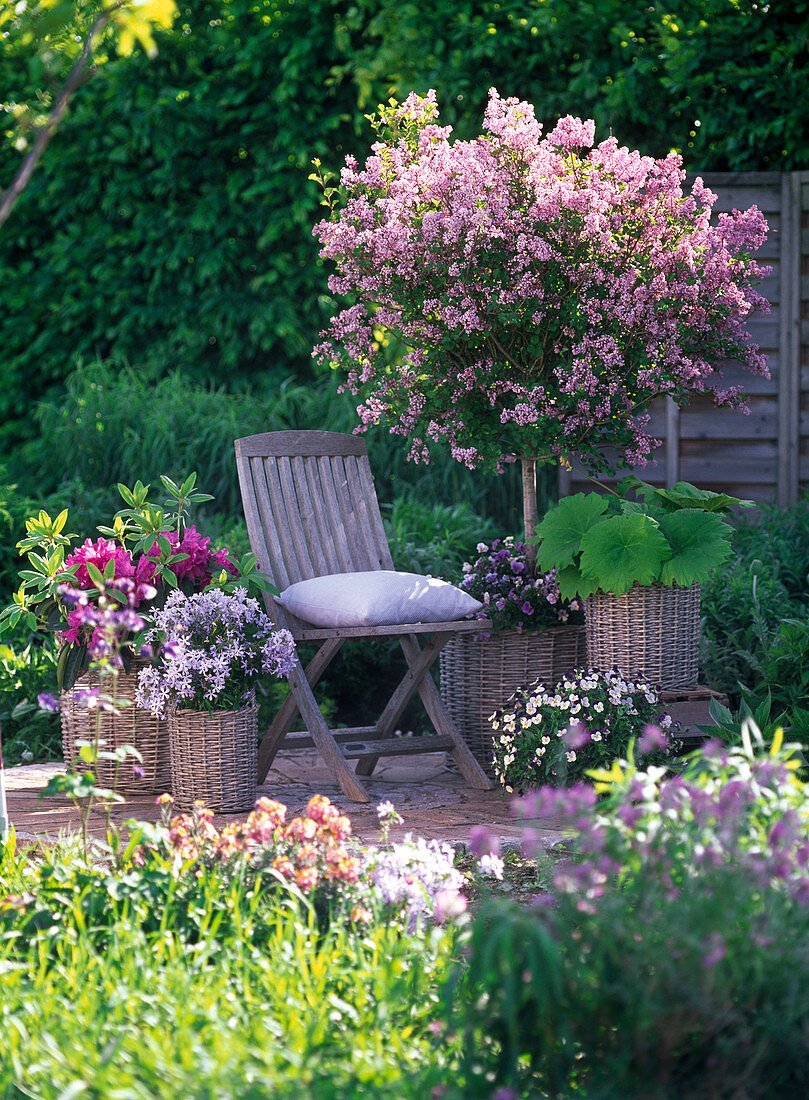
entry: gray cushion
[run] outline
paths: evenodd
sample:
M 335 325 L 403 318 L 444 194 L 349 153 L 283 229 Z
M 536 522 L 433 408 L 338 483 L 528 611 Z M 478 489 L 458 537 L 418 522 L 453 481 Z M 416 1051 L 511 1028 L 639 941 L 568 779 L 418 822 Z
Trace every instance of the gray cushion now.
M 288 587 L 275 600 L 285 609 L 306 622 L 324 627 L 396 625 L 402 624 L 452 621 L 472 615 L 482 607 L 481 603 L 455 586 L 442 580 L 415 574 L 384 570 L 328 575 L 299 582 Z

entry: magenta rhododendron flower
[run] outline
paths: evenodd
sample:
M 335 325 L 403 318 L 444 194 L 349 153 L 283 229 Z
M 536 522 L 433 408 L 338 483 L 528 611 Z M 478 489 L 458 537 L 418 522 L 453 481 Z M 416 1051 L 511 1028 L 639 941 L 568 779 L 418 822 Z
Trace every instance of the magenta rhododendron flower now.
M 661 394 L 684 404 L 692 393 L 709 392 L 719 404 L 740 405 L 740 395 L 716 382 L 724 360 L 738 360 L 752 372 L 767 376 L 766 357 L 750 341 L 744 325 L 752 309 L 769 307 L 754 287 L 765 271 L 750 258 L 766 238 L 767 224 L 758 208 L 710 219 L 715 198 L 698 179 L 686 194 L 681 158 L 673 153 L 660 161 L 621 146 L 613 136 L 594 145 L 594 123 L 567 116 L 545 136 L 530 104 L 502 98 L 492 88 L 480 138 L 451 141 L 451 127 L 439 127 L 435 92 L 383 109 L 374 124 L 379 138 L 363 167 L 349 156 L 341 174 L 340 200 L 327 196 L 332 214 L 313 229 L 324 257 L 336 265 L 330 289 L 355 301 L 336 316 L 312 355 L 321 363 L 341 363 L 348 371 L 347 389 L 363 398 L 358 411 L 364 426 L 385 419 L 393 432 L 412 437 L 411 459 L 427 461 L 430 446 L 441 444 L 466 466 L 498 468 L 505 459 L 575 455 L 595 470 L 605 465 L 603 449 L 610 446 L 627 464 L 644 463 L 656 441 L 647 435 L 644 410 Z M 388 361 L 387 335 L 397 337 L 408 349 L 394 370 Z
M 64 564 L 65 571 L 71 570 L 73 566 L 79 566 L 75 571 L 77 587 L 84 589 L 93 587 L 87 567 L 88 563 L 94 565 L 103 573 L 108 561 L 115 560 L 115 578 L 132 577 L 136 573 L 129 551 L 111 540 L 100 538 L 94 544 L 87 538 L 83 545 L 66 557 Z
M 210 583 L 214 571 L 219 572 L 223 570 L 233 576 L 238 575 L 238 569 L 229 556 L 227 549 L 218 550 L 213 552 L 209 550 L 210 538 L 199 533 L 193 525 L 186 528 L 181 539 L 174 531 L 164 532 L 163 536 L 169 541 L 172 555 L 177 554 L 187 555 L 183 559 L 173 563 L 171 567 L 179 582 L 190 581 L 195 588 L 201 588 Z M 148 558 L 159 559 L 163 556 L 156 540 L 148 552 Z

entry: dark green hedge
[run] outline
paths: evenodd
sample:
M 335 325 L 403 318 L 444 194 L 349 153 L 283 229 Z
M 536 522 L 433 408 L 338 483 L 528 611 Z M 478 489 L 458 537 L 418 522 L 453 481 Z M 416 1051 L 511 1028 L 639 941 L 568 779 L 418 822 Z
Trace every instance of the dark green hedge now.
M 244 0 L 193 0 L 172 36 L 161 36 L 159 57 L 151 62 L 140 53 L 111 63 L 76 96 L 73 109 L 0 238 L 0 416 L 8 439 L 27 416 L 30 399 L 64 378 L 73 357 L 117 354 L 155 377 L 179 366 L 196 376 L 226 381 L 282 365 L 307 370 L 311 346 L 329 311 L 311 227 L 320 207 L 315 185 L 307 181 L 311 157 L 337 161 L 360 121 L 349 85 L 339 81 L 327 86 L 335 52 L 334 5 L 326 0 L 272 5 Z M 10 178 L 11 166 L 5 163 L 0 178 Z

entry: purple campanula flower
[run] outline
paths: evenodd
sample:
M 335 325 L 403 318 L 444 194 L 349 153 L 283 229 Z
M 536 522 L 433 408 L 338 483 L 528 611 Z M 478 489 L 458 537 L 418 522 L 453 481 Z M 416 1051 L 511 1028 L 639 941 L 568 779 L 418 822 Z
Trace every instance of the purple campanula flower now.
M 59 702 L 51 693 L 40 693 L 37 697 L 37 701 L 40 708 L 44 711 L 55 713 L 59 712 L 60 708 Z

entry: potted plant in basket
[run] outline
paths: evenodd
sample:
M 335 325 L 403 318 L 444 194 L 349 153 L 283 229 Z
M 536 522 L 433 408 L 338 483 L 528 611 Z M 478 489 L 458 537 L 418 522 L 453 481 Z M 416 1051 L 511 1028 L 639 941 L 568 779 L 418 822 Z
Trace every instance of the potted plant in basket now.
M 178 483 L 165 476 L 160 479 L 168 498 L 160 505 L 150 498 L 151 486 L 137 482 L 133 489 L 118 485 L 125 506 L 114 515 L 112 525 L 99 527 L 96 541 L 67 533 L 68 510 L 53 518 L 43 510 L 26 521 L 26 537 L 17 545 L 28 566 L 20 571 L 21 585 L 0 615 L 0 633 L 23 624 L 33 631 L 55 634 L 60 643 L 57 670 L 60 691 L 64 755 L 69 768 L 77 763 L 76 742 L 98 737 L 96 715 L 88 712 L 87 704 L 101 688 L 98 668 L 90 668 L 110 645 L 96 622 L 99 601 L 115 598 L 130 615 L 119 617 L 112 658 L 115 663 L 114 700 L 103 716 L 102 736 L 112 749 L 121 744 L 133 745 L 143 757 L 142 777 L 119 776 L 118 783 L 123 789 L 163 791 L 169 783 L 167 727 L 133 704 L 137 670 L 146 663 L 138 654 L 142 630 L 173 589 L 196 593 L 212 586 L 230 590 L 237 582 L 266 588 L 269 582 L 257 572 L 254 555 L 245 555 L 240 563 L 224 548 L 216 548 L 188 522 L 190 508 L 213 498 L 197 489 L 195 473 Z M 109 786 L 116 780 L 111 771 L 98 777 Z
M 483 764 L 492 764 L 490 717 L 518 687 L 538 678 L 553 683 L 585 661 L 585 649 L 582 604 L 577 598 L 562 599 L 554 570 L 545 573 L 533 571 L 523 542 L 508 537 L 477 545 L 478 559 L 465 563 L 458 584 L 484 605 L 477 616 L 491 621 L 492 633 L 458 635 L 450 640 L 440 654 L 440 691 L 450 713 L 476 756 Z
M 482 135 L 471 141 L 451 141 L 451 127 L 440 127 L 435 92 L 382 107 L 371 121 L 378 137 L 363 167 L 349 156 L 335 186 L 317 160 L 312 178 L 321 184 L 329 216 L 314 228 L 324 258 L 336 264 L 330 290 L 349 299 L 312 352 L 318 363 L 347 370 L 346 388 L 361 397 L 359 429 L 384 421 L 394 433 L 412 438 L 410 458 L 427 463 L 432 448 L 443 447 L 466 466 L 500 472 L 511 462 L 521 463 L 526 572 L 539 582 L 531 540 L 537 523 L 536 467 L 576 458 L 592 473 L 617 465 L 643 464 L 657 442 L 646 433 L 648 406 L 663 394 L 684 406 L 692 393 L 711 392 L 717 404 L 742 405 L 740 393 L 721 389 L 721 363 L 736 359 L 752 372 L 767 375 L 766 357 L 750 341 L 744 324 L 753 308 L 770 309 L 754 287 L 765 271 L 751 257 L 765 239 L 768 224 L 756 207 L 709 222 L 715 198 L 698 179 L 686 195 L 681 160 L 674 153 L 659 161 L 623 147 L 612 137 L 595 145 L 595 123 L 564 117 L 545 136 L 530 104 L 502 98 L 491 88 Z
M 190 809 L 198 799 L 217 811 L 249 809 L 255 801 L 257 770 L 257 708 L 254 689 L 258 677 L 267 674 L 281 677 L 292 671 L 296 650 L 290 632 L 277 629 L 255 599 L 249 598 L 242 587 L 230 593 L 215 589 L 189 596 L 177 590 L 170 594 L 163 609 L 156 611 L 146 641 L 158 648 L 155 664 L 140 671 L 136 699 L 139 705 L 168 720 L 172 794 L 179 807 Z
M 522 793 L 547 784 L 563 786 L 588 780 L 591 769 L 609 766 L 617 759 L 625 759 L 634 743 L 638 754 L 647 757 L 647 764 L 664 760 L 664 752 L 677 750 L 679 742 L 669 740 L 673 720 L 662 708 L 655 686 L 642 679 L 627 679 L 616 670 L 604 672 L 592 668 L 585 671 L 579 669 L 550 688 L 538 681 L 519 690 L 491 717 L 490 735 L 493 739 L 494 772 L 508 791 Z
M 617 667 L 627 676 L 644 676 L 663 690 L 688 689 L 696 686 L 698 669 L 700 584 L 730 555 L 732 527 L 721 517 L 733 507 L 751 507 L 753 502 L 701 489 L 682 481 L 669 488 L 656 488 L 632 476 L 620 482 L 616 492 L 577 494 L 560 500 L 537 527 L 538 561 L 556 571 L 561 597 L 584 600 L 588 663 L 599 668 Z M 638 500 L 628 499 L 629 492 L 637 493 Z

